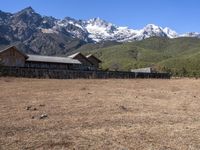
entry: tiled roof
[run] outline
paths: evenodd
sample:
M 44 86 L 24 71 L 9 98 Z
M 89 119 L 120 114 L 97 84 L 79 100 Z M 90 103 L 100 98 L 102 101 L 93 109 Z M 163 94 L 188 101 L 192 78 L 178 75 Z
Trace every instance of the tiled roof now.
M 92 57 L 101 63 L 102 61 L 93 55 L 91 54 L 90 54 L 85 57 L 90 58 Z
M 52 63 L 50 62 L 55 63 L 63 63 L 67 64 L 65 63 L 72 64 L 81 64 L 81 62 L 75 59 L 74 59 L 67 57 L 60 57 L 48 56 L 32 55 L 28 55 L 29 58 L 25 61 L 43 62 L 47 62 Z
M 67 57 L 74 58 L 78 55 L 83 55 L 79 52 L 76 53 L 69 56 Z

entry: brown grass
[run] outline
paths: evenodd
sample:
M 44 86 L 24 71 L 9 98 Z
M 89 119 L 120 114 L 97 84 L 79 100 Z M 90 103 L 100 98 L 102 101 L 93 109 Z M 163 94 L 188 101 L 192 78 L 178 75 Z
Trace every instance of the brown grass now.
M 0 149 L 6 150 L 23 149 L 82 149 L 86 150 L 91 149 L 115 149 L 124 150 L 129 149 L 162 150 L 171 149 L 184 150 L 188 149 L 195 150 L 200 150 L 200 80 L 190 79 L 154 80 L 43 80 L 31 79 L 9 78 L 0 78 Z M 40 119 L 41 114 L 47 114 L 48 118 Z M 26 109 L 30 106 L 29 110 Z

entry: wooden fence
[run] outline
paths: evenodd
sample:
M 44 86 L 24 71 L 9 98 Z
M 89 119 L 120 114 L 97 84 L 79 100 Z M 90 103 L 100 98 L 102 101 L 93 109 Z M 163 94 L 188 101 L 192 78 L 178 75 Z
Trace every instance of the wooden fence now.
M 44 78 L 63 79 L 76 79 L 80 78 L 89 79 L 103 79 L 112 78 L 121 79 L 140 78 L 155 78 L 166 79 L 170 79 L 170 74 L 166 73 L 136 73 L 132 72 L 114 71 L 85 71 L 73 70 L 45 69 L 34 68 L 14 67 L 0 67 L 0 76 L 11 76 L 18 77 L 37 78 Z

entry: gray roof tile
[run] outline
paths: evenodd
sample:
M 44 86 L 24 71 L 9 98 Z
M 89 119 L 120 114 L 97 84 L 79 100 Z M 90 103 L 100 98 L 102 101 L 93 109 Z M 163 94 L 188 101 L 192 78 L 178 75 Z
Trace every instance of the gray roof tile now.
M 67 57 L 60 57 L 48 56 L 32 55 L 28 55 L 29 58 L 25 61 L 30 61 L 41 62 L 58 63 L 73 64 L 81 64 L 81 62 L 75 59 L 74 59 Z
M 69 56 L 67 57 L 73 58 L 77 56 L 78 55 L 83 55 L 79 52 L 76 53 Z

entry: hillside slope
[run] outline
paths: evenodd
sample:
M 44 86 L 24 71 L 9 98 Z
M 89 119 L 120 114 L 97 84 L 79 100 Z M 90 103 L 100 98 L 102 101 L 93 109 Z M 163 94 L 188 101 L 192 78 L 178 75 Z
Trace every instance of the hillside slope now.
M 105 48 L 100 48 L 89 50 L 79 48 L 78 50 L 84 53 L 92 53 L 99 57 L 103 62 L 102 66 L 104 69 L 108 68 L 111 70 L 128 70 L 136 68 L 153 66 L 162 71 L 167 71 L 171 72 L 175 74 L 179 74 L 194 75 L 199 74 L 200 70 L 200 39 L 194 38 L 180 38 L 174 39 L 154 37 L 141 41 L 134 42 L 128 43 L 124 43 L 119 45 L 109 46 Z

